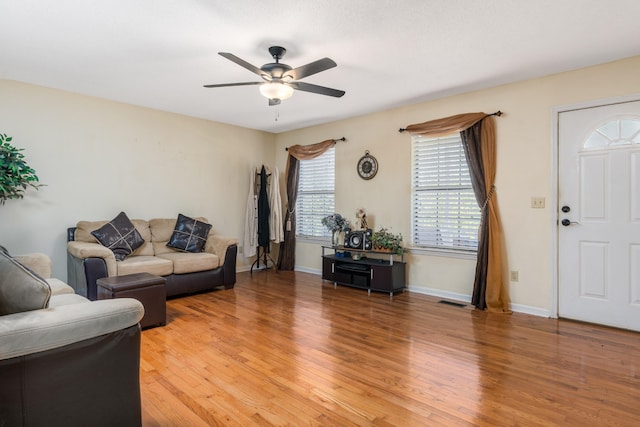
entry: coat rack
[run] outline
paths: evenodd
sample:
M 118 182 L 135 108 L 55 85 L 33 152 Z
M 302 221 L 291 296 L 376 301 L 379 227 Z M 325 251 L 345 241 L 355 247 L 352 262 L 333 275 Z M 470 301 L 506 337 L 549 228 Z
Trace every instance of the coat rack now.
M 272 175 L 267 172 L 264 164 L 259 172 L 256 172 L 254 179 L 254 194 L 258 195 L 257 211 L 258 225 L 257 229 L 258 233 L 258 244 L 256 248 L 256 260 L 251 264 L 250 273 L 252 275 L 254 265 L 257 269 L 261 268 L 260 262 L 262 258 L 264 271 L 269 268 L 268 260 L 270 261 L 273 268 L 277 273 L 277 265 L 271 257 L 270 252 L 269 218 L 270 212 L 268 194 L 269 179 Z

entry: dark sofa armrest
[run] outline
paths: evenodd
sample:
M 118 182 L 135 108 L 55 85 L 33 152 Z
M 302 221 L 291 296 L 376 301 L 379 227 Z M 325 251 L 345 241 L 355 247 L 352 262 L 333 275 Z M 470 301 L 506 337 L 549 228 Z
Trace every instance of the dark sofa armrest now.
M 225 289 L 230 289 L 234 287 L 236 280 L 236 263 L 238 248 L 238 246 L 234 244 L 227 247 L 226 252 L 224 263 L 222 266 L 223 272 L 223 281 Z
M 138 323 L 128 328 L 57 348 L 0 361 L 0 376 L 2 383 L 0 390 L 0 424 L 17 426 L 32 425 L 141 426 L 141 406 L 139 377 L 140 355 L 140 328 Z
M 75 293 L 86 297 L 91 300 L 97 300 L 97 280 L 104 277 L 108 277 L 107 264 L 103 258 L 90 257 L 88 258 L 78 258 L 67 252 L 67 264 L 68 284 L 74 289 Z
M 74 289 L 77 294 L 84 296 L 91 300 L 97 300 L 97 286 L 96 281 L 101 278 L 116 274 L 117 269 L 115 257 L 112 251 L 105 247 L 97 243 L 75 241 L 75 237 L 76 227 L 71 227 L 67 229 L 67 262 L 68 284 Z

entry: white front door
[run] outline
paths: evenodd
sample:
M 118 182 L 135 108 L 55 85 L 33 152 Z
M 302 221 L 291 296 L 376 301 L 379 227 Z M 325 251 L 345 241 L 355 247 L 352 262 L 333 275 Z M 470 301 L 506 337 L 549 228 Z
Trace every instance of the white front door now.
M 640 101 L 632 101 L 559 113 L 558 124 L 558 220 L 558 316 L 562 317 L 640 331 Z

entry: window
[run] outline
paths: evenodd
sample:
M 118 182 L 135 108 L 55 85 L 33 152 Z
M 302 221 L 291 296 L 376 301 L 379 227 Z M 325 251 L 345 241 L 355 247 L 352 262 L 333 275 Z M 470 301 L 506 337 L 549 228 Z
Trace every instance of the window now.
M 296 210 L 296 237 L 327 237 L 331 234 L 321 222 L 324 217 L 335 212 L 335 147 L 332 147 L 320 156 L 314 159 L 300 161 L 299 183 Z
M 413 137 L 412 187 L 412 242 L 415 247 L 476 251 L 478 243 L 478 231 L 481 215 L 472 187 L 467 163 L 459 134 L 439 138 Z
M 631 118 L 611 120 L 599 127 L 591 133 L 585 142 L 584 149 L 605 149 L 620 146 L 628 146 L 632 144 L 640 144 L 640 120 Z

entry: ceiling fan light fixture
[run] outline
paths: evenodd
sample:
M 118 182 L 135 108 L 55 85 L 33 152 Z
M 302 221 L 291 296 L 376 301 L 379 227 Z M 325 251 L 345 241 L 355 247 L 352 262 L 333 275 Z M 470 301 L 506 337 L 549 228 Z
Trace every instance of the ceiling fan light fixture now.
M 278 99 L 283 100 L 287 99 L 291 97 L 294 91 L 295 90 L 291 87 L 282 83 L 275 82 L 271 82 L 260 85 L 260 91 L 263 96 L 270 99 Z

